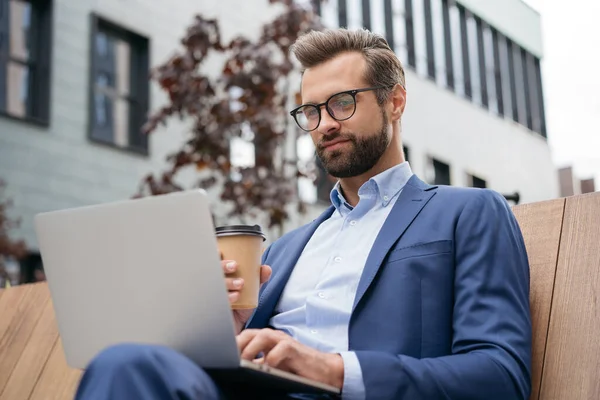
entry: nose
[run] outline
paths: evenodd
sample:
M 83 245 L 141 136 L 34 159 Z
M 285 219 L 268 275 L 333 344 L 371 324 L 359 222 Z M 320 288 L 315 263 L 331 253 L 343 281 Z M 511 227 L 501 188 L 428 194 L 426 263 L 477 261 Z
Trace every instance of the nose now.
M 324 107 L 321 110 L 321 120 L 319 125 L 317 131 L 323 135 L 328 135 L 335 132 L 340 130 L 341 125 L 340 122 L 331 117 L 331 116 Z

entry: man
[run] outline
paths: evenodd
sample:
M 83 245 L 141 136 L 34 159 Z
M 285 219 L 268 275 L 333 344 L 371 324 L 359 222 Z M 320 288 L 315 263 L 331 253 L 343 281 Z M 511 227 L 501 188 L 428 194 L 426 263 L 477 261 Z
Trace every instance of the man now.
M 430 186 L 413 174 L 402 153 L 401 120 L 406 102 L 405 79 L 401 64 L 382 37 L 363 30 L 354 31 L 340 30 L 313 32 L 300 38 L 292 50 L 304 67 L 301 90 L 303 105 L 290 112 L 300 128 L 310 132 L 324 169 L 339 180 L 331 194 L 332 206 L 313 222 L 283 236 L 265 251 L 263 259 L 261 300 L 258 310 L 234 313 L 239 333 L 237 340 L 243 357 L 342 388 L 343 399 L 528 399 L 530 391 L 531 325 L 529 310 L 529 265 L 519 227 L 504 199 L 492 190 Z M 91 363 L 78 390 L 79 398 L 187 398 L 224 398 L 221 389 L 200 369 L 176 352 L 161 348 L 125 345 L 106 350 Z M 232 302 L 243 283 L 226 278 Z M 235 268 L 234 259 L 222 262 L 226 273 Z M 244 397 L 261 398 L 258 392 Z

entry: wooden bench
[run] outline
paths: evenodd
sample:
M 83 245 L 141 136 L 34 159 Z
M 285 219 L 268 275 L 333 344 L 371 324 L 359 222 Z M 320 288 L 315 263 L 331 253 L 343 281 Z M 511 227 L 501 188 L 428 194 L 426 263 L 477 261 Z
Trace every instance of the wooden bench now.
M 524 235 L 531 266 L 531 308 L 534 331 L 533 352 L 532 399 L 552 400 L 577 399 L 600 399 L 600 193 L 592 194 L 516 206 L 514 210 Z M 54 313 L 47 285 L 43 283 L 14 287 L 0 292 L 0 400 L 55 400 L 72 399 L 82 372 L 67 367 L 54 318 Z

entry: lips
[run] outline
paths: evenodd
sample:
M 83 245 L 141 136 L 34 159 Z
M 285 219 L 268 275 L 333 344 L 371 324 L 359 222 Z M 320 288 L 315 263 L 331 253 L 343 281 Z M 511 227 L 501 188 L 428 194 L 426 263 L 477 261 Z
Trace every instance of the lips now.
M 332 147 L 341 143 L 344 143 L 350 141 L 347 139 L 338 138 L 330 141 L 323 142 L 321 145 L 321 146 L 323 149 Z

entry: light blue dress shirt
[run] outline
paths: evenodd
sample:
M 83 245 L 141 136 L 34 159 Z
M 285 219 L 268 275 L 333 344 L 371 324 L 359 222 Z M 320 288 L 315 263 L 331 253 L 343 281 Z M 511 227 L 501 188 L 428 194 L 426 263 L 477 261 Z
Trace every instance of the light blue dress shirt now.
M 380 230 L 403 188 L 413 174 L 407 161 L 385 171 L 372 178 L 359 188 L 359 203 L 353 208 L 346 202 L 340 191 L 339 181 L 330 193 L 331 201 L 336 209 L 328 220 L 324 221 L 317 229 L 305 247 L 291 275 L 270 321 L 272 327 L 283 331 L 302 343 L 323 352 L 335 352 L 342 356 L 344 364 L 344 381 L 342 391 L 343 399 L 352 400 L 365 399 L 365 388 L 359 363 L 355 353 L 348 350 L 348 338 L 349 322 L 357 288 L 367 257 Z

